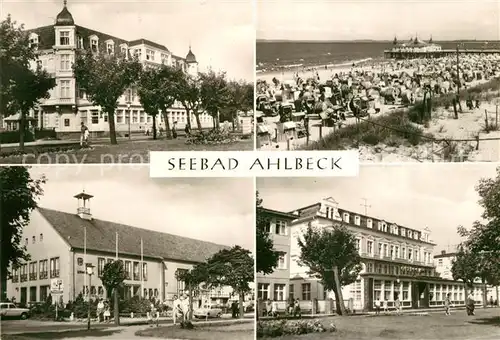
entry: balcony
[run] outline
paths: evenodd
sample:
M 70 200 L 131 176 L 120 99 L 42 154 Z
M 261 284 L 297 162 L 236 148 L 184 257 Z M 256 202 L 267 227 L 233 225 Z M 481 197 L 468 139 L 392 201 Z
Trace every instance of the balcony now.
M 51 278 L 59 278 L 60 271 L 58 270 L 51 270 L 50 275 Z
M 26 274 L 21 274 L 20 277 L 20 282 L 26 282 L 28 279 L 28 275 Z
M 37 279 L 37 273 L 30 273 L 29 276 L 29 280 L 32 281 L 36 281 Z
M 47 279 L 48 277 L 48 272 L 46 271 L 42 271 L 41 273 L 40 271 L 39 278 L 40 280 Z

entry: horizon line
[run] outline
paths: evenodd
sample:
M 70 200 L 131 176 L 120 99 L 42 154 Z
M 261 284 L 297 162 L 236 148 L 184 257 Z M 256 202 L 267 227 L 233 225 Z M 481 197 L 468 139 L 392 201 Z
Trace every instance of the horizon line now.
M 338 39 L 334 40 L 322 39 L 296 39 L 298 40 L 292 39 L 256 39 L 256 43 L 263 42 L 293 42 L 300 43 L 298 42 L 307 43 L 311 43 L 324 42 L 322 43 L 331 42 L 389 42 L 393 42 L 393 39 L 365 39 L 360 38 L 356 39 Z M 500 39 L 451 39 L 441 40 L 433 38 L 433 41 L 442 42 L 458 42 L 456 41 L 465 42 L 500 42 Z M 397 39 L 401 41 L 405 41 L 409 39 Z M 430 40 L 428 39 L 423 39 L 423 41 Z

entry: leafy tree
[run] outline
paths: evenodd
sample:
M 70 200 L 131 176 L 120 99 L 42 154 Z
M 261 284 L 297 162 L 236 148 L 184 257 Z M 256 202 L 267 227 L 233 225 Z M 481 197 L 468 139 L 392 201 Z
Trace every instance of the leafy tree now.
M 254 86 L 252 83 L 248 83 L 244 81 L 233 81 L 228 82 L 228 86 L 229 98 L 227 105 L 221 110 L 221 120 L 231 121 L 233 124 L 233 131 L 234 129 L 234 122 L 235 116 L 238 111 L 242 111 L 246 112 L 252 110 L 254 105 Z
M 275 251 L 273 241 L 266 229 L 267 224 L 268 225 L 269 221 L 263 213 L 262 202 L 257 191 L 256 196 L 256 269 L 257 273 L 267 274 L 271 274 L 278 265 L 279 256 L 279 252 Z
M 186 111 L 186 115 L 188 124 L 190 125 L 190 114 L 193 113 L 196 119 L 198 129 L 201 131 L 202 129 L 201 122 L 199 118 L 199 115 L 203 107 L 201 99 L 201 82 L 200 77 L 195 77 L 188 74 L 184 74 L 177 85 L 178 99 L 182 104 Z
M 244 249 L 239 246 L 235 246 L 230 249 L 223 249 L 212 256 L 207 260 L 206 271 L 207 276 L 205 282 L 213 286 L 228 286 L 232 287 L 233 291 L 238 293 L 239 299 L 240 318 L 244 318 L 244 295 L 250 291 L 249 283 L 254 281 L 254 261 L 249 250 Z
M 117 144 L 114 114 L 118 104 L 118 100 L 124 93 L 127 88 L 134 84 L 139 75 L 142 68 L 141 64 L 135 59 L 128 59 L 122 55 L 116 55 L 94 54 L 91 50 L 87 50 L 86 53 L 78 53 L 73 68 L 78 85 L 85 91 L 89 100 L 95 105 L 101 107 L 108 117 L 111 144 Z
M 207 73 L 200 73 L 201 88 L 200 95 L 203 108 L 213 117 L 214 124 L 214 128 L 219 128 L 219 123 L 218 118 L 220 109 L 228 105 L 229 99 L 229 91 L 225 73 L 216 73 L 211 70 Z
M 30 64 L 37 59 L 35 51 L 35 47 L 30 45 L 27 34 L 23 30 L 23 25 L 17 26 L 16 22 L 11 19 L 10 14 L 6 20 L 2 21 L 0 25 L 0 66 L 0 98 L 0 120 L 4 114 L 8 116 L 16 113 L 20 113 L 19 121 L 20 143 L 20 149 L 24 151 L 24 135 L 26 131 L 26 118 L 30 110 L 34 108 L 38 104 L 40 99 L 49 98 L 49 90 L 56 86 L 55 80 L 39 66 L 34 71 Z
M 199 288 L 200 284 L 204 283 L 208 283 L 207 279 L 209 275 L 207 265 L 206 263 L 201 263 L 196 265 L 190 270 L 186 270 L 176 271 L 175 275 L 177 280 L 184 282 L 184 283 L 188 290 L 189 306 L 189 312 L 188 319 L 192 321 L 193 315 L 193 295 Z
M 21 263 L 29 260 L 29 255 L 26 251 L 26 247 L 22 243 L 22 236 L 23 228 L 29 223 L 31 213 L 38 205 L 37 199 L 43 194 L 42 185 L 46 182 L 44 177 L 37 179 L 32 178 L 27 167 L 0 167 L 0 190 L 1 194 L 0 209 L 1 250 L 0 273 L 0 277 L 5 278 L 9 277 L 10 273 L 9 268 L 18 267 Z M 0 293 L 4 291 L 2 286 Z
M 297 239 L 301 252 L 299 259 L 299 264 L 309 267 L 309 274 L 320 279 L 326 290 L 333 290 L 335 295 L 337 312 L 341 315 L 345 315 L 346 311 L 343 300 L 342 291 L 342 287 L 352 283 L 357 279 L 358 275 L 362 268 L 360 256 L 357 247 L 354 235 L 343 225 L 336 225 L 331 228 L 316 228 L 309 226 L 303 235 Z
M 146 69 L 141 73 L 138 84 L 138 93 L 141 102 L 146 112 L 153 117 L 153 139 L 156 139 L 156 117 L 159 112 L 163 112 L 163 116 L 166 126 L 166 137 L 171 140 L 172 136 L 168 118 L 168 110 L 174 104 L 178 97 L 177 92 L 177 86 L 180 80 L 183 76 L 181 69 L 167 66 L 163 66 L 159 68 L 150 68 Z
M 127 277 L 127 274 L 125 270 L 124 265 L 122 261 L 114 260 L 114 261 L 106 263 L 103 269 L 101 280 L 103 284 L 108 292 L 113 292 L 114 300 L 114 317 L 115 325 L 120 325 L 119 316 L 119 289 L 123 284 Z
M 455 258 L 452 262 L 452 269 L 451 267 L 452 275 L 454 280 L 460 280 L 464 282 L 466 290 L 466 297 L 467 295 L 467 289 L 472 287 L 475 279 L 479 277 L 478 258 L 474 253 L 469 251 L 463 247 L 460 247 L 457 253 Z

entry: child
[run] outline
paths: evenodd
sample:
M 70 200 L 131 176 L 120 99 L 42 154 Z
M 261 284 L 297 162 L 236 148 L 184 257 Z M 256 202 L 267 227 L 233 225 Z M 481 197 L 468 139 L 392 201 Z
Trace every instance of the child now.
M 109 304 L 106 304 L 104 314 L 104 320 L 105 322 L 109 322 L 110 320 L 110 309 Z

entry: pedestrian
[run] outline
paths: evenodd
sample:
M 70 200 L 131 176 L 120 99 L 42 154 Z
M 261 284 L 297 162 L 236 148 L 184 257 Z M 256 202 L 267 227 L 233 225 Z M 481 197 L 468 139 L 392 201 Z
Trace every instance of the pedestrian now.
M 295 317 L 299 316 L 297 317 L 301 318 L 301 313 L 300 300 L 298 298 L 295 300 L 294 309 L 294 317 Z
M 104 321 L 106 322 L 110 322 L 110 309 L 109 302 L 106 302 L 105 306 L 104 315 Z
M 231 306 L 231 314 L 232 318 L 236 318 L 237 310 L 237 308 L 236 301 L 232 301 Z
M 177 320 L 182 318 L 182 314 L 181 301 L 176 294 L 175 296 L 174 294 L 173 301 L 172 311 L 173 317 L 173 324 L 175 325 L 177 322 Z
M 272 317 L 277 317 L 279 313 L 278 312 L 278 305 L 277 301 L 273 300 L 272 299 L 271 308 Z
M 379 298 L 375 300 L 375 307 L 376 315 L 379 315 L 380 314 L 381 304 L 380 298 Z
M 172 138 L 175 139 L 177 138 L 177 130 L 176 132 L 177 126 L 177 121 L 174 121 L 173 124 L 171 131 L 172 133 Z
M 185 126 L 185 129 L 184 130 L 187 137 L 190 137 L 191 133 L 191 129 L 189 121 Z
M 475 315 L 474 312 L 475 306 L 475 302 L 473 297 L 472 292 L 470 292 L 467 298 L 466 305 L 467 315 L 471 316 Z
M 494 303 L 493 298 L 494 297 L 490 296 L 490 306 L 492 306 L 493 308 Z
M 88 139 L 88 129 L 86 125 L 85 125 L 83 121 L 81 123 L 81 129 L 80 127 L 81 132 L 80 139 L 80 146 L 82 147 L 87 144 L 86 143 Z
M 181 302 L 182 307 L 183 317 L 183 321 L 188 321 L 189 319 L 190 306 L 189 305 L 189 299 L 187 295 L 185 293 L 183 296 L 182 304 Z
M 396 310 L 396 314 L 400 315 L 401 313 L 402 315 L 402 305 L 398 295 L 397 297 L 396 295 L 395 306 Z
M 385 299 L 384 298 L 383 304 L 383 308 L 384 314 L 388 313 L 389 309 L 388 311 L 388 301 Z
M 100 299 L 97 306 L 97 313 L 98 321 L 100 322 L 104 321 L 104 316 L 105 306 L 103 300 L 104 299 Z
M 451 315 L 450 312 L 450 304 L 451 306 L 450 295 L 452 294 L 448 293 L 446 296 L 444 304 L 445 306 L 445 315 Z

